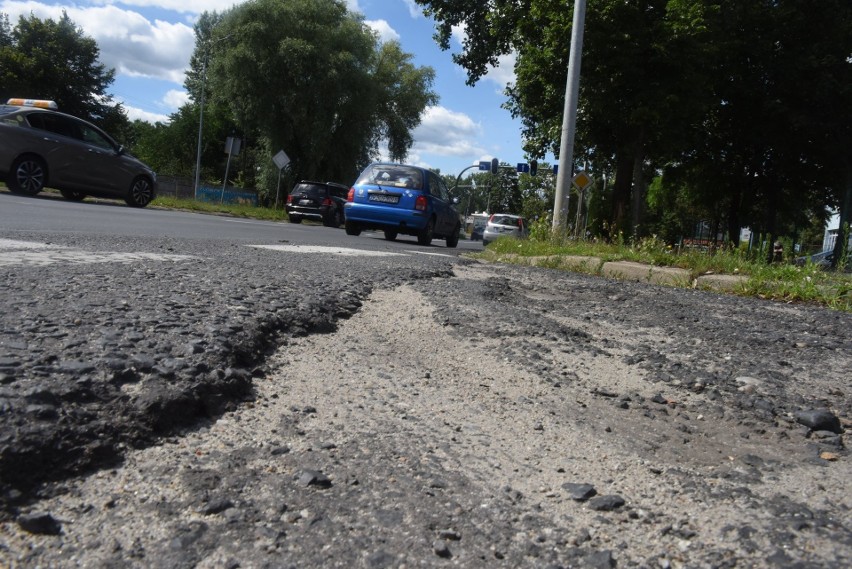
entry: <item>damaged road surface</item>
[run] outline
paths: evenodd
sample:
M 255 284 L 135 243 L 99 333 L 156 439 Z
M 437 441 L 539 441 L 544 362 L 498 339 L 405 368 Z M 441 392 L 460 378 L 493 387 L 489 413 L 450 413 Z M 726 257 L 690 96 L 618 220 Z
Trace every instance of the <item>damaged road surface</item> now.
M 189 290 L 154 304 L 165 307 L 149 324 L 184 329 L 179 347 L 151 356 L 150 369 L 173 367 L 172 377 L 113 362 L 119 378 L 78 369 L 66 379 L 73 386 L 88 376 L 91 398 L 103 397 L 93 385 L 100 379 L 123 394 L 110 400 L 121 412 L 153 417 L 144 386 L 178 384 L 174 377 L 200 377 L 198 385 L 171 398 L 168 390 L 156 390 L 160 420 L 173 416 L 171 425 L 149 424 L 143 435 L 109 414 L 109 407 L 74 403 L 102 428 L 111 461 L 53 461 L 73 468 L 40 484 L 6 484 L 5 517 L 0 526 L 0 565 L 11 567 L 259 568 L 264 567 L 849 567 L 852 563 L 851 469 L 844 436 L 849 425 L 852 316 L 817 308 L 615 281 L 540 269 L 442 260 L 421 271 L 394 265 L 388 280 L 349 279 L 337 306 L 307 302 L 290 283 L 280 295 L 265 278 L 238 298 L 226 282 L 225 305 L 268 306 L 262 318 L 237 320 L 205 314 L 206 329 L 181 322 L 180 314 L 198 309 Z M 185 364 L 198 354 L 238 354 L 251 321 L 269 342 L 254 342 L 251 355 Z M 32 424 L 69 415 L 60 396 Z M 5 371 L 6 400 L 30 360 L 19 357 L 18 375 Z M 4 449 L 16 444 L 4 424 Z M 355 265 L 341 261 L 334 268 L 343 274 Z M 9 403 L 3 418 L 19 417 Z M 15 469 L 7 459 L 4 477 Z

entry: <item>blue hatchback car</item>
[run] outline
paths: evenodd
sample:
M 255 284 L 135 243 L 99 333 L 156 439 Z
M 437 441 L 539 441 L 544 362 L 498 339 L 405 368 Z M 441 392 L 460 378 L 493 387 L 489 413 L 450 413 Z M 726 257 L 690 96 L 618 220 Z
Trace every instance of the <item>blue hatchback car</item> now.
M 383 230 L 386 240 L 395 240 L 398 234 L 415 235 L 420 245 L 429 245 L 434 238 L 445 239 L 447 247 L 453 248 L 458 245 L 461 226 L 459 213 L 454 206 L 459 199 L 450 197 L 448 188 L 439 175 L 427 169 L 415 166 L 390 163 L 374 163 L 366 168 L 349 191 L 345 211 L 345 228 L 348 235 L 358 236 L 365 228 Z

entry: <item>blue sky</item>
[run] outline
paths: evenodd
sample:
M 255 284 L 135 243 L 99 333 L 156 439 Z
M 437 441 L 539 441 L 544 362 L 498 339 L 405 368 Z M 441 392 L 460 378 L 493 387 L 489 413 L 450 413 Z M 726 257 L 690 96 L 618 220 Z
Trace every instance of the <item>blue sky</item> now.
M 438 104 L 428 109 L 414 135 L 415 141 L 408 158 L 409 162 L 439 169 L 445 173 L 457 173 L 471 164 L 494 157 L 511 164 L 524 161 L 520 125 L 501 105 L 506 99 L 502 92 L 506 84 L 513 81 L 513 58 L 508 56 L 473 88 L 465 85 L 466 73 L 452 62 L 451 52 L 459 50 L 463 31 L 457 30 L 450 51 L 441 51 L 432 38 L 435 23 L 424 16 L 413 0 L 346 0 L 350 8 L 363 14 L 367 23 L 385 39 L 398 39 L 405 51 L 413 54 L 417 65 L 434 67 L 436 74 L 434 88 L 441 98 Z M 102 63 L 117 71 L 110 93 L 124 104 L 131 118 L 151 121 L 164 120 L 186 100 L 183 79 L 194 44 L 193 24 L 202 11 L 223 11 L 235 4 L 234 0 L 102 0 L 71 2 L 0 0 L 0 11 L 8 14 L 13 27 L 21 14 L 33 14 L 41 18 L 60 18 L 63 8 L 84 33 L 99 42 Z M 21 94 L 36 99 L 39 94 Z

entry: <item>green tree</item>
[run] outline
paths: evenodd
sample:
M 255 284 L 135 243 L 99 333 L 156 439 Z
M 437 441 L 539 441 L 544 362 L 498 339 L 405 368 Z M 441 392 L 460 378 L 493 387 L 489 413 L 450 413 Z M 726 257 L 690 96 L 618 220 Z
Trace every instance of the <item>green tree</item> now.
M 641 176 L 646 160 L 662 155 L 679 137 L 686 114 L 694 113 L 702 92 L 701 59 L 695 57 L 705 33 L 689 2 L 637 1 L 592 0 L 587 13 L 575 155 L 578 161 L 589 160 L 605 168 L 615 168 L 614 207 L 610 215 L 613 224 L 628 227 L 632 186 L 637 186 L 636 198 L 643 198 Z M 472 3 L 461 0 L 418 1 L 438 20 L 436 39 L 446 49 L 454 26 L 464 24 L 468 39 L 461 54 L 454 54 L 455 61 L 467 69 L 469 82 L 476 82 L 499 56 L 514 50 L 517 54 L 516 82 L 507 89 L 507 108 L 522 121 L 525 149 L 532 156 L 542 157 L 547 150 L 559 155 L 566 69 L 568 64 L 572 21 L 571 6 L 554 0 L 543 0 L 520 3 L 509 0 L 497 0 L 493 3 Z M 635 208 L 633 225 L 637 224 L 639 208 Z
M 12 29 L 8 15 L 4 13 L 0 13 L 0 49 L 12 46 L 13 41 L 12 36 Z
M 615 175 L 610 197 L 600 196 L 613 206 L 608 216 L 615 228 L 634 229 L 645 201 L 644 182 L 662 168 L 666 172 L 657 191 L 670 191 L 675 199 L 690 202 L 702 214 L 727 226 L 731 240 L 737 240 L 740 226 L 751 225 L 770 235 L 805 225 L 809 216 L 824 215 L 825 205 L 836 206 L 845 190 L 852 200 L 852 166 L 848 158 L 852 102 L 849 56 L 852 51 L 852 5 L 842 0 L 817 3 L 803 1 L 661 0 L 626 2 L 618 0 L 590 0 L 587 12 L 575 155 Z M 517 51 L 516 83 L 507 90 L 507 107 L 522 120 L 527 151 L 534 156 L 558 150 L 572 10 L 561 0 L 496 0 L 486 3 L 463 0 L 417 0 L 438 21 L 436 39 L 446 49 L 454 26 L 464 25 L 468 38 L 455 60 L 467 69 L 469 82 L 476 82 L 501 54 Z
M 413 142 L 411 133 L 426 106 L 438 101 L 431 87 L 435 73 L 431 68 L 413 66 L 411 55 L 404 53 L 397 42 L 381 43 L 360 17 L 349 12 L 340 0 L 292 0 L 284 3 L 273 0 L 252 0 L 219 15 L 206 15 L 199 21 L 208 27 L 199 31 L 193 73 L 186 81 L 193 98 L 199 97 L 199 63 L 203 63 L 203 52 L 209 55 L 207 93 L 212 104 L 227 106 L 234 123 L 243 132 L 256 132 L 273 154 L 282 148 L 291 159 L 291 174 L 295 178 L 316 178 L 347 183 L 353 179 L 360 168 L 377 156 L 380 141 L 387 141 L 392 160 L 402 160 Z
M 852 7 L 846 2 L 830 0 L 816 4 L 805 2 L 765 2 L 745 3 L 729 0 L 713 3 L 715 9 L 706 13 L 707 27 L 713 31 L 708 47 L 709 67 L 715 70 L 710 87 L 713 96 L 700 121 L 691 125 L 691 143 L 672 156 L 668 169 L 674 188 L 685 182 L 693 190 L 693 200 L 725 208 L 722 214 L 730 241 L 737 242 L 741 226 L 748 226 L 771 239 L 807 225 L 812 218 L 826 219 L 826 208 L 838 204 L 844 177 L 844 150 L 852 144 L 850 133 L 852 94 L 852 71 L 847 59 L 852 50 Z M 819 35 L 809 32 L 819 28 Z
M 41 20 L 33 15 L 21 17 L 15 27 L 10 31 L 7 16 L 0 25 L 0 99 L 18 97 L 55 100 L 61 111 L 95 122 L 120 138 L 126 133 L 127 120 L 123 107 L 114 104 L 107 90 L 114 80 L 114 71 L 99 63 L 99 49 L 94 39 L 85 36 L 64 11 L 58 22 L 51 19 Z

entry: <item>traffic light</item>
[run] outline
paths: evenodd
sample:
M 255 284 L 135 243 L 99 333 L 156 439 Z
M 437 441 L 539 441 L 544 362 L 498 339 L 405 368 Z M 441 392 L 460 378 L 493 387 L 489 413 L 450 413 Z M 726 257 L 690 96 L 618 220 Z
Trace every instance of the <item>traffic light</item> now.
M 536 176 L 537 172 L 537 161 L 533 159 L 530 163 L 530 175 L 532 176 Z
M 495 174 L 498 173 L 499 166 L 499 162 L 497 158 L 496 157 L 492 159 L 491 164 L 491 173 Z

